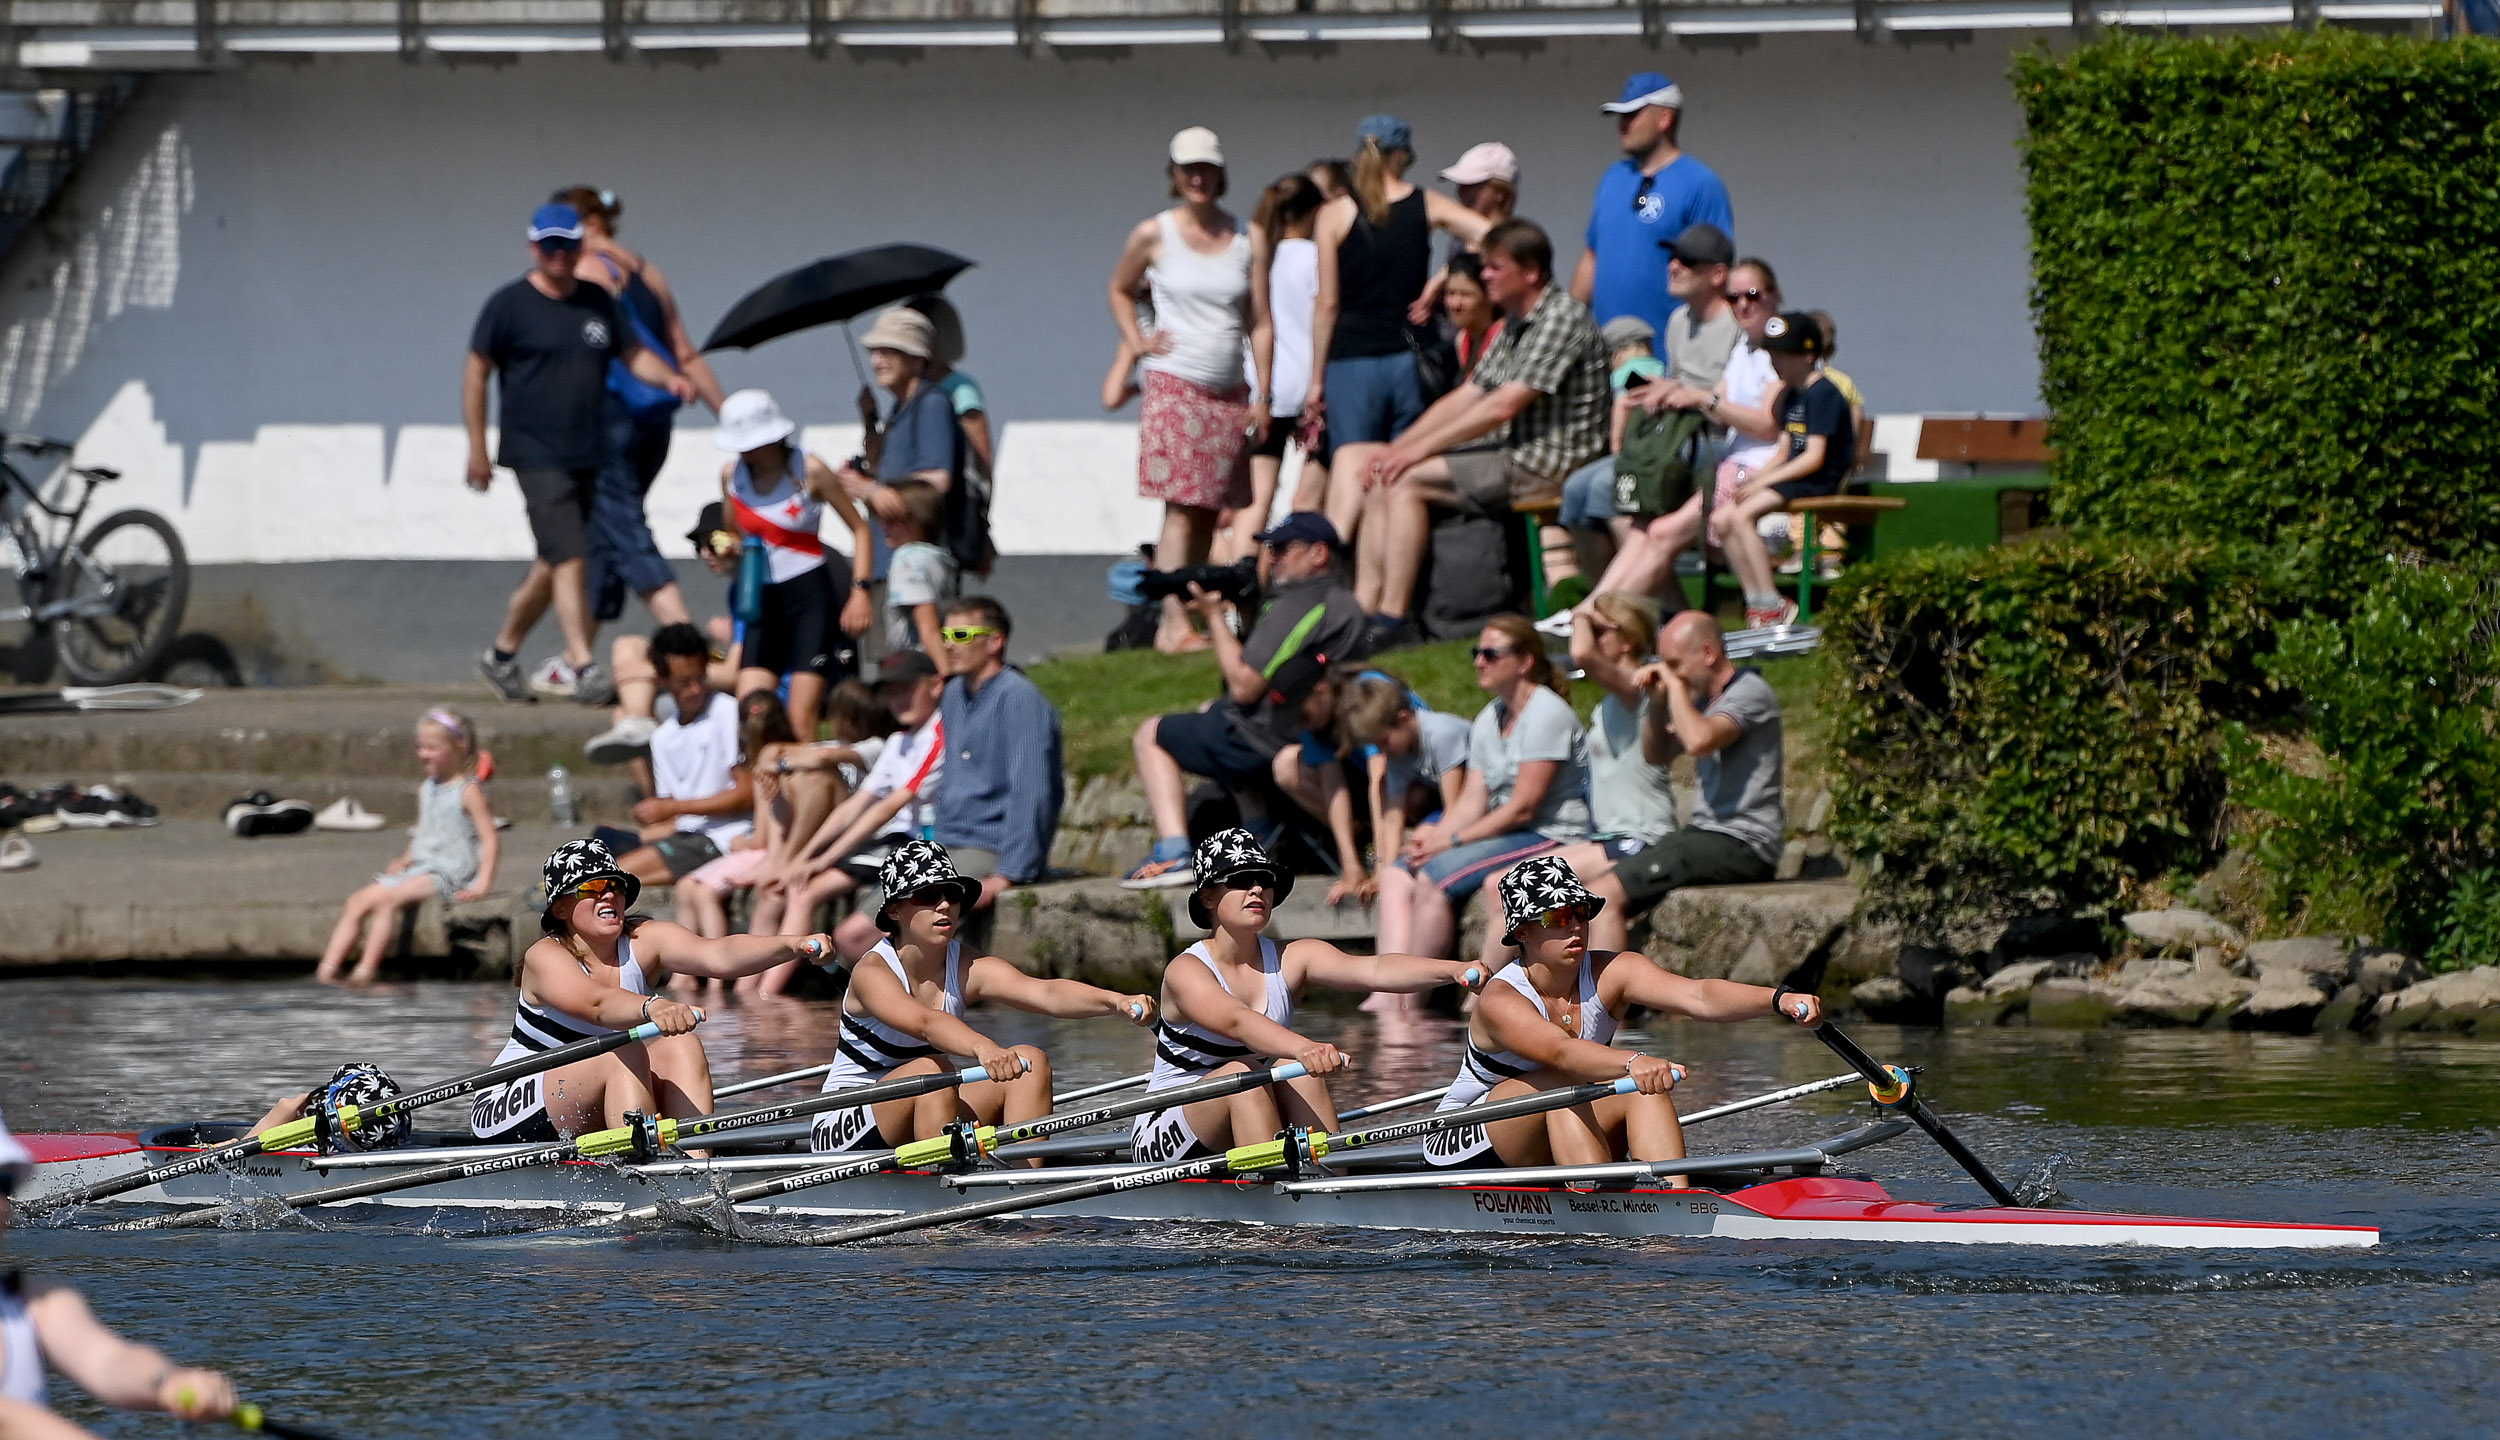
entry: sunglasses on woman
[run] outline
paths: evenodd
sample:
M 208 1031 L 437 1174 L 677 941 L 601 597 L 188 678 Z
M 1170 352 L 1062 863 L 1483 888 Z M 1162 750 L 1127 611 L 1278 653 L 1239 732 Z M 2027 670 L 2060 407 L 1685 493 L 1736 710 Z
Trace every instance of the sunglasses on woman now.
M 1579 919 L 1579 912 L 1574 907 L 1559 907 L 1546 910 L 1530 918 L 1531 923 L 1554 929 L 1566 929 Z
M 1766 293 L 1760 288 L 1728 292 L 1726 298 L 1731 304 L 1748 302 L 1757 303 L 1765 303 L 1767 299 Z
M 1470 653 L 1474 661 L 1481 663 L 1490 663 L 1512 656 L 1518 652 L 1503 648 L 1479 646 L 1473 648 Z
M 584 897 L 596 897 L 622 892 L 622 882 L 612 877 L 596 877 L 579 882 L 567 893 Z

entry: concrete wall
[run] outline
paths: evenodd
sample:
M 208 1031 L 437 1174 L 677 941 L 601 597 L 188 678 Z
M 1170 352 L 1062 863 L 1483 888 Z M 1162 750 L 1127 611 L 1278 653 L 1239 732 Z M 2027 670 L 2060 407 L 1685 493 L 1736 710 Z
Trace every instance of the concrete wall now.
M 80 438 L 86 457 L 130 470 L 120 498 L 168 511 L 203 562 L 520 558 L 528 542 L 509 486 L 481 502 L 460 489 L 456 369 L 477 304 L 526 262 L 520 220 L 554 185 L 584 178 L 624 196 L 623 235 L 668 270 L 699 333 L 752 284 L 813 257 L 887 239 L 925 239 L 981 262 L 953 287 L 970 331 L 970 361 L 1005 426 L 997 532 L 1009 555 L 1113 555 L 1151 534 L 1154 511 L 1133 496 L 1133 440 L 1094 398 L 1113 341 L 1101 287 L 1124 229 L 1162 203 L 1161 145 L 1178 125 L 1206 122 L 1224 134 L 1244 208 L 1264 178 L 1347 148 L 1354 119 L 1387 108 L 1412 121 L 1427 171 L 1478 139 L 1503 138 L 1522 155 L 1526 211 L 1556 231 L 1568 264 L 1614 138 L 1596 106 L 1630 69 L 1663 63 L 1691 96 L 1685 139 L 1732 187 L 1741 249 L 1773 259 L 1793 300 L 1838 315 L 1845 362 L 1880 412 L 2036 409 L 2014 108 L 2004 76 L 2011 39 L 1915 49 L 1813 35 L 1698 53 L 1576 40 L 1530 55 L 1441 55 L 1417 45 L 1359 45 L 1320 59 L 1153 47 L 1110 61 L 934 51 L 909 63 L 733 53 L 713 64 L 622 65 L 571 55 L 454 68 L 356 56 L 160 80 L 120 124 L 51 227 L 0 265 L 0 424 Z M 837 458 L 854 377 L 836 331 L 717 357 L 726 383 L 770 385 Z M 670 548 L 717 463 L 704 436 L 684 435 L 653 511 Z

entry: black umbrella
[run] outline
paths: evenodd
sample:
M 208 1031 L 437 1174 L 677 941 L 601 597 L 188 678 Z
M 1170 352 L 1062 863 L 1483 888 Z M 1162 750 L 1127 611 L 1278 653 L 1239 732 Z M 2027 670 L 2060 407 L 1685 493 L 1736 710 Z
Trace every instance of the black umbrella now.
M 820 260 L 774 278 L 739 300 L 703 344 L 703 349 L 748 348 L 789 333 L 827 323 L 847 321 L 871 309 L 942 287 L 974 262 L 949 252 L 920 244 L 898 243 L 871 247 Z

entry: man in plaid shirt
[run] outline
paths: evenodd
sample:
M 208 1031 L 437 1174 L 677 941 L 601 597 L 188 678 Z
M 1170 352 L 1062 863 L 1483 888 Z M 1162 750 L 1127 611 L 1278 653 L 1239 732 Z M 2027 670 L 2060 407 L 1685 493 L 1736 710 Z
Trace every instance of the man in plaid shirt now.
M 1481 241 L 1484 289 L 1507 323 L 1469 379 L 1438 401 L 1370 463 L 1367 484 L 1388 489 L 1386 524 L 1365 526 L 1360 543 L 1380 546 L 1384 581 L 1379 610 L 1370 618 L 1372 649 L 1413 639 L 1407 614 L 1429 542 L 1432 506 L 1501 517 L 1527 506 L 1557 502 L 1563 481 L 1573 470 L 1606 452 L 1610 397 L 1606 350 L 1591 311 L 1552 281 L 1552 245 L 1546 233 L 1531 221 L 1514 219 L 1493 227 Z

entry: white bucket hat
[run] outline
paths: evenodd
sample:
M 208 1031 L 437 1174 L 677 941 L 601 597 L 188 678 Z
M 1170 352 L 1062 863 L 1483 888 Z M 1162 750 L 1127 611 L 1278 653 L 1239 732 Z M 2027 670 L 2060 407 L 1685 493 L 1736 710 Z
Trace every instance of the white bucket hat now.
M 10 1133 L 4 1118 L 0 1118 L 0 1193 L 12 1192 L 25 1183 L 34 1173 L 36 1162 L 31 1152 Z
M 751 388 L 732 393 L 722 403 L 715 438 L 716 448 L 733 453 L 745 453 L 788 438 L 796 432 L 797 426 L 783 414 L 768 390 Z

